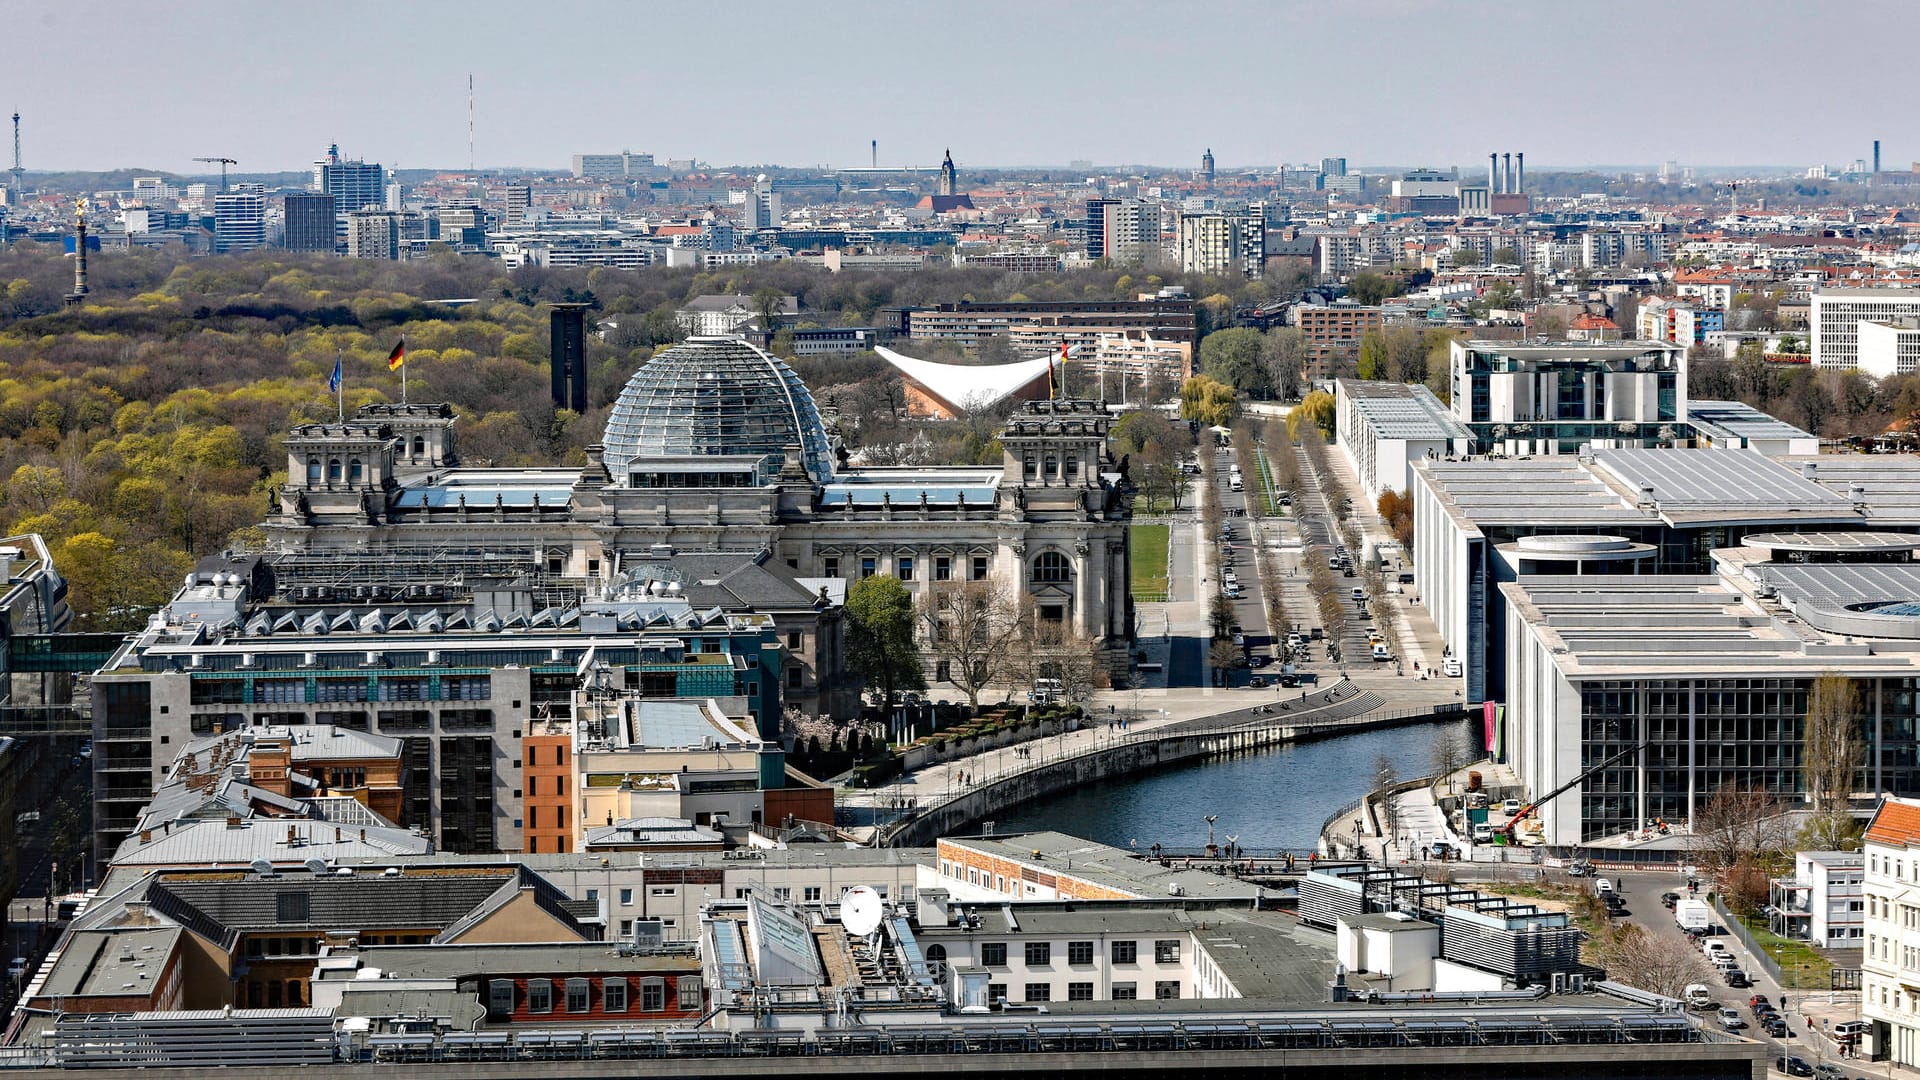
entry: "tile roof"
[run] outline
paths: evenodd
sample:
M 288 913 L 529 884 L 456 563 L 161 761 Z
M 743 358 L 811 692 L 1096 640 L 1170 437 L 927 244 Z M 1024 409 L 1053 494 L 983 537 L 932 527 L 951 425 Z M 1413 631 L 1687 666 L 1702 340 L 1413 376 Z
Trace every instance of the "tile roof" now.
M 1891 797 L 1884 800 L 1874 816 L 1866 832 L 1866 840 L 1870 842 L 1906 846 L 1920 838 L 1920 803 Z

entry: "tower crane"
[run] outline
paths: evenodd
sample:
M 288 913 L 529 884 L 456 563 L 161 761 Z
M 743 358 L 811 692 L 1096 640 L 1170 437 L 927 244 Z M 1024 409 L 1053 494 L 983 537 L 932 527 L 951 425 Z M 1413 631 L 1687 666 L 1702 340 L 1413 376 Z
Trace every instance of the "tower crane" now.
M 231 165 L 237 165 L 237 160 L 226 157 L 197 157 L 192 160 L 207 163 L 218 163 L 221 167 L 221 192 L 226 193 L 228 189 L 227 167 Z

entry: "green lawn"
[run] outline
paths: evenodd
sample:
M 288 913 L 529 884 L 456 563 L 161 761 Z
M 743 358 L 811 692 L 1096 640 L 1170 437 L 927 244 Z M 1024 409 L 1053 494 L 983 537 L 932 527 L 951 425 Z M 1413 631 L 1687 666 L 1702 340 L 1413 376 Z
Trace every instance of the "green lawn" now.
M 1168 592 L 1167 559 L 1170 527 L 1165 524 L 1142 524 L 1130 526 L 1131 563 L 1132 573 L 1130 588 L 1137 600 L 1163 600 Z
M 1748 917 L 1740 920 L 1743 926 L 1779 965 L 1783 983 L 1794 988 L 1826 990 L 1830 988 L 1831 962 L 1806 942 L 1779 937 L 1768 930 L 1765 920 Z

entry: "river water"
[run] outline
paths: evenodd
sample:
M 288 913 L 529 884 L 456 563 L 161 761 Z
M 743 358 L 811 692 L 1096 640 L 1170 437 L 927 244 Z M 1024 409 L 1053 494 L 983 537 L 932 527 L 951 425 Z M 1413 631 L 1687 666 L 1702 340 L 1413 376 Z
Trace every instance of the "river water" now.
M 1361 796 L 1368 788 L 1377 758 L 1384 753 L 1394 762 L 1397 776 L 1410 778 L 1434 772 L 1434 745 L 1455 731 L 1472 735 L 1468 721 L 1454 721 L 1375 730 L 1287 745 L 1241 756 L 1201 760 L 1159 771 L 1100 782 L 1014 808 L 993 821 L 994 833 L 1053 830 L 1127 849 L 1131 844 L 1143 851 L 1156 842 L 1169 849 L 1199 849 L 1208 841 L 1207 814 L 1218 815 L 1215 837 L 1223 845 L 1230 834 L 1249 851 L 1313 848 L 1327 815 Z

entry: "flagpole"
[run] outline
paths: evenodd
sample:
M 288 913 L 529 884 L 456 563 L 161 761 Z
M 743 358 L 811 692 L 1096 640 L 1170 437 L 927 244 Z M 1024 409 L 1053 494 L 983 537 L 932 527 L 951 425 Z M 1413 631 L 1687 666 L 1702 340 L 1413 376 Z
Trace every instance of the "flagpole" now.
M 401 365 L 402 377 L 402 385 L 403 391 L 402 404 L 406 404 L 408 400 L 408 386 L 407 369 L 403 356 Z

